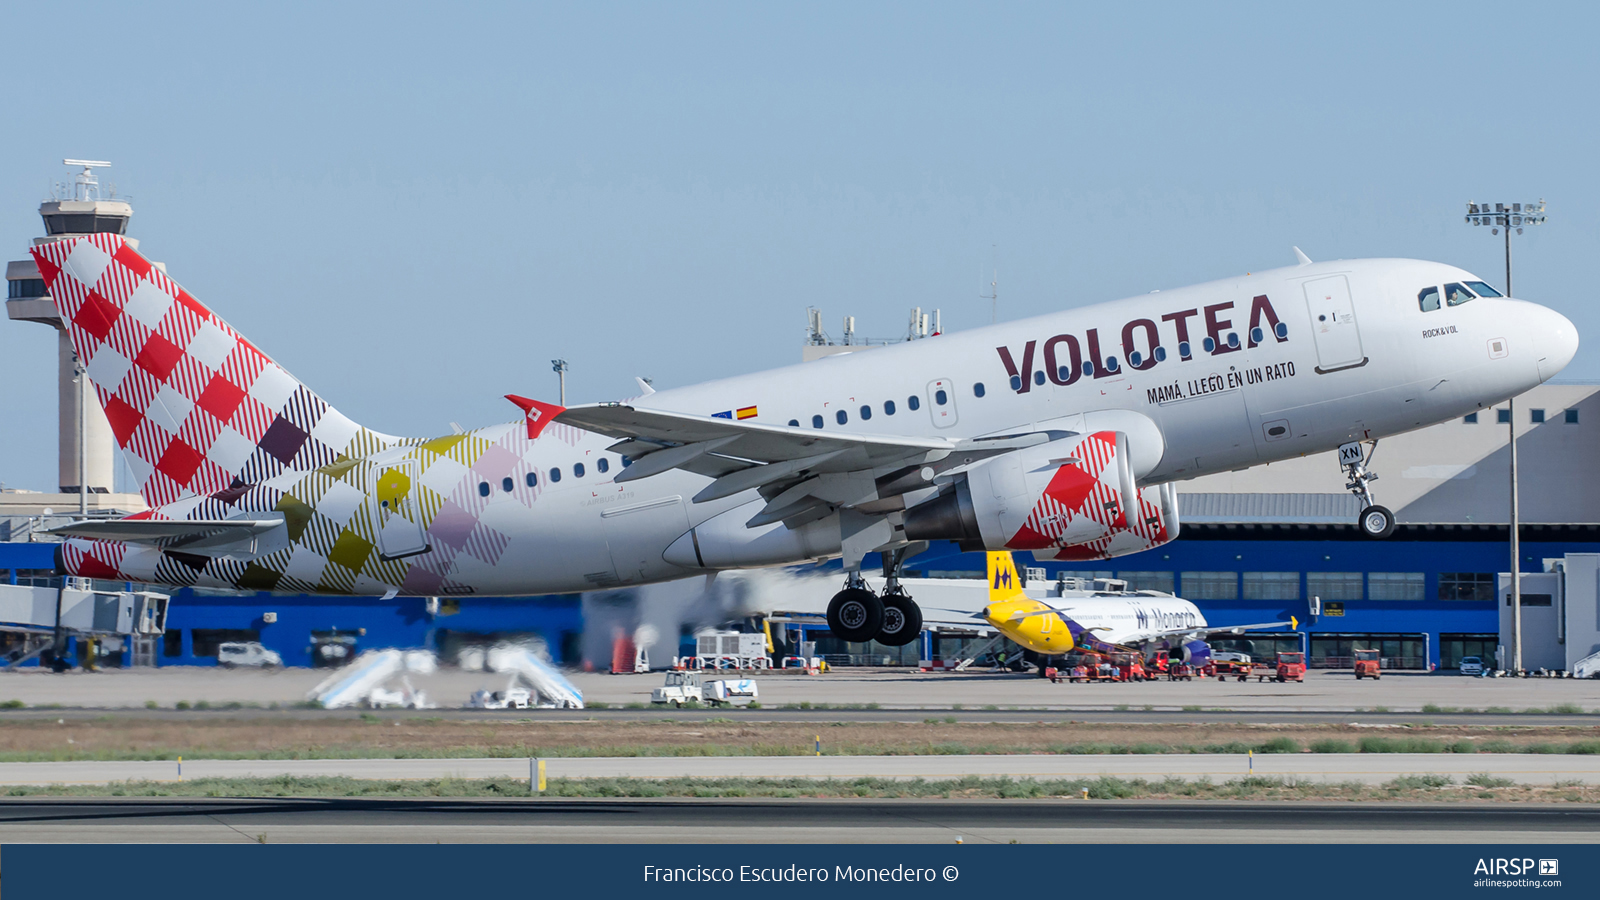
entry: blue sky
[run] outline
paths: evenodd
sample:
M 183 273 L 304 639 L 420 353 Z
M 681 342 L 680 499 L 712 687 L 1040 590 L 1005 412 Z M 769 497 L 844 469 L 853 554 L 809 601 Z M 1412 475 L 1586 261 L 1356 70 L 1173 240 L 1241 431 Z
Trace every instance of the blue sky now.
M 1600 217 L 1595 7 L 1579 4 L 1090 5 L 904 4 L 119 5 L 35 4 L 8 7 L 0 173 L 0 244 L 18 259 L 41 228 L 35 210 L 66 156 L 111 159 L 108 177 L 135 205 L 131 234 L 187 288 L 352 418 L 391 434 L 435 434 L 515 417 L 503 393 L 554 398 L 551 357 L 570 359 L 569 400 L 627 397 L 638 374 L 672 386 L 798 361 L 808 304 L 820 307 L 831 332 L 851 313 L 868 336 L 901 334 L 909 307 L 941 308 L 947 331 L 988 323 L 987 273 L 998 266 L 1002 320 L 1290 263 L 1296 243 L 1313 257 L 1408 256 L 1452 262 L 1501 283 L 1500 242 L 1462 223 L 1465 200 L 1548 199 L 1552 221 L 1517 243 L 1517 294 L 1562 310 L 1589 340 L 1563 378 L 1600 379 L 1600 315 L 1589 295 Z M 54 340 L 42 326 L 0 321 L 0 480 L 13 487 L 55 488 Z

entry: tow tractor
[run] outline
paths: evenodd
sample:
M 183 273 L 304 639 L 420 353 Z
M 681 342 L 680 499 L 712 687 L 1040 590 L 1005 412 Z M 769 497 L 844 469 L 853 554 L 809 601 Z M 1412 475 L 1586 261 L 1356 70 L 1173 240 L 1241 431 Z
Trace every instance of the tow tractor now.
M 679 707 L 689 703 L 703 703 L 710 706 L 734 705 L 745 706 L 758 699 L 757 683 L 751 679 L 703 681 L 701 671 L 668 671 L 666 675 L 664 685 L 652 691 L 651 703 Z
M 1380 679 L 1380 652 L 1376 649 L 1354 649 L 1354 672 L 1356 679 L 1360 680 L 1365 677 L 1370 677 L 1376 680 Z
M 1275 674 L 1266 672 L 1258 674 L 1258 680 L 1263 681 L 1270 675 L 1279 683 L 1291 681 L 1304 683 L 1306 666 L 1303 652 L 1277 652 L 1276 659 Z

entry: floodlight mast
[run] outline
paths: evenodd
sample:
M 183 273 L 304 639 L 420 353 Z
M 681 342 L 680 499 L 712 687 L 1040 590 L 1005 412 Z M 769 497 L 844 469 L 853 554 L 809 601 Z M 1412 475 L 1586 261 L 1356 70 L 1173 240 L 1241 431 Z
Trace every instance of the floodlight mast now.
M 1508 401 L 1510 490 L 1510 577 L 1513 643 L 1511 669 L 1516 676 L 1523 674 L 1521 597 L 1520 590 L 1520 527 L 1516 435 L 1515 403 L 1513 397 Z M 1545 201 L 1541 198 L 1537 203 L 1494 203 L 1492 211 L 1490 203 L 1469 203 L 1465 222 L 1475 226 L 1490 226 L 1492 234 L 1498 235 L 1504 229 L 1505 263 L 1505 295 L 1512 297 L 1512 262 L 1511 235 L 1513 227 L 1520 236 L 1525 226 L 1543 225 L 1547 218 Z

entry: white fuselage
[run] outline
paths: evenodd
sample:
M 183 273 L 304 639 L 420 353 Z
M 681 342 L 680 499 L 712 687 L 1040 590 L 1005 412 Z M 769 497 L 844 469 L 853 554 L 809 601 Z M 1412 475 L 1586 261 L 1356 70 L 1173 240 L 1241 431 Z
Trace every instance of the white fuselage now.
M 1545 307 L 1514 299 L 1486 298 L 1427 312 L 1418 307 L 1420 289 L 1477 278 L 1452 266 L 1400 258 L 1319 263 L 1258 273 L 664 391 L 630 401 L 633 406 L 709 415 L 755 406 L 756 422 L 875 435 L 973 437 L 1070 424 L 1073 416 L 1100 410 L 1129 410 L 1146 416 L 1158 426 L 1166 444 L 1142 484 L 1157 484 L 1329 450 L 1351 440 L 1379 438 L 1447 420 L 1510 398 L 1548 379 L 1571 359 L 1578 339 L 1570 321 Z M 466 559 L 453 577 L 483 592 L 551 592 L 683 577 L 698 569 L 665 561 L 661 554 L 681 536 L 727 510 L 741 523 L 762 503 L 754 491 L 701 504 L 688 500 L 710 480 L 678 469 L 618 486 L 611 478 L 622 469 L 609 437 L 554 427 L 529 448 L 527 461 L 541 472 L 562 469 L 563 480 L 545 485 L 531 505 L 496 492 L 482 520 L 511 538 L 508 551 L 495 566 Z M 776 540 L 781 524 L 748 530 L 748 541 L 777 548 L 723 566 L 780 564 L 836 555 L 838 542 Z M 607 457 L 609 474 L 600 475 L 595 462 Z

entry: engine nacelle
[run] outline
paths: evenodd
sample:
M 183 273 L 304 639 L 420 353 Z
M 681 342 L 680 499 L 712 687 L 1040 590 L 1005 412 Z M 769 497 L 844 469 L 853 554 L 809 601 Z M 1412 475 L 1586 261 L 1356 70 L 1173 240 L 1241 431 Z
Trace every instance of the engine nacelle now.
M 1094 560 L 1135 553 L 1170 541 L 1178 532 L 1176 493 L 1171 485 L 1140 490 L 1135 483 L 1127 435 L 1113 430 L 1066 438 L 1000 456 L 974 468 L 937 498 L 906 510 L 904 522 L 910 540 L 948 539 L 993 550 L 1032 550 L 1037 559 Z

